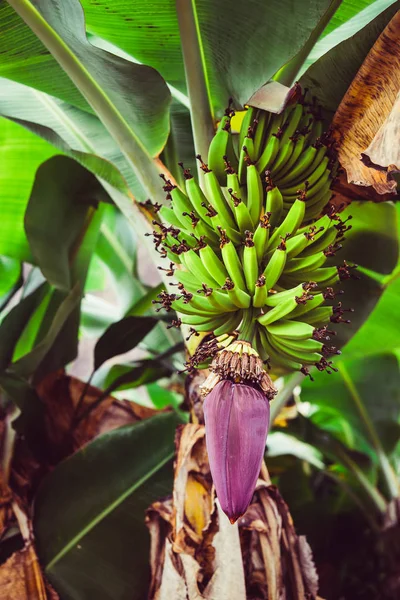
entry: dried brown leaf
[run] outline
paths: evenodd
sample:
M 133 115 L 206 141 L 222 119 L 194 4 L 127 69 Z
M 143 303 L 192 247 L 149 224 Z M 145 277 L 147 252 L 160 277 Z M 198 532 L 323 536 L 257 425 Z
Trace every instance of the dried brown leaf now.
M 246 104 L 261 109 L 275 113 L 281 113 L 289 103 L 296 101 L 301 96 L 301 87 L 297 84 L 290 88 L 276 81 L 270 81 L 257 90 L 252 96 Z
M 400 92 L 399 92 L 392 109 L 389 115 L 373 139 L 369 146 L 362 154 L 363 159 L 365 164 L 373 164 L 374 167 L 381 168 L 389 172 L 400 172 Z
M 380 36 L 367 56 L 337 110 L 332 124 L 335 138 L 338 144 L 338 158 L 340 163 L 346 171 L 349 184 L 366 187 L 372 186 L 378 195 L 389 194 L 393 197 L 396 190 L 396 183 L 391 176 L 388 170 L 365 165 L 361 159 L 361 155 L 370 144 L 391 112 L 400 88 L 400 10 L 392 19 Z M 375 194 L 374 200 L 380 200 L 384 199 Z M 363 194 L 358 193 L 358 197 Z
M 34 547 L 32 543 L 28 543 L 22 550 L 13 554 L 5 563 L 0 566 L 0 587 L 2 600 L 56 600 L 59 598 L 55 591 L 45 584 L 37 556 Z

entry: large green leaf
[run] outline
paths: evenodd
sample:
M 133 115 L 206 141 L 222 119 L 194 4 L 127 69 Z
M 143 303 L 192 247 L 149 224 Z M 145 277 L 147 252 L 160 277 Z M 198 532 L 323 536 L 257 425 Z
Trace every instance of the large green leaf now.
M 15 3 L 15 8 L 22 11 L 24 16 L 33 14 L 29 6 L 33 5 L 73 53 L 76 59 L 96 82 L 106 96 L 107 95 L 130 127 L 152 155 L 156 155 L 162 149 L 168 134 L 168 108 L 170 95 L 167 87 L 158 73 L 149 67 L 129 62 L 95 47 L 86 40 L 84 16 L 79 0 L 58 0 L 50 3 L 42 0 L 35 0 L 32 4 L 28 1 Z M 92 109 L 64 72 L 36 36 L 7 3 L 0 5 L 0 20 L 2 32 L 0 50 L 2 57 L 0 68 L 0 75 L 50 94 L 91 113 Z
M 334 340 L 334 345 L 341 347 L 352 338 L 367 319 L 385 289 L 383 281 L 383 274 L 391 273 L 396 266 L 399 255 L 399 213 L 391 202 L 377 204 L 361 202 L 353 202 L 342 214 L 344 219 L 352 215 L 351 225 L 352 229 L 346 233 L 343 249 L 335 256 L 335 261 L 346 259 L 359 265 L 359 270 L 355 272 L 357 278 L 342 281 L 336 287 L 344 291 L 344 296 L 335 299 L 334 304 L 341 300 L 345 308 L 354 308 L 354 313 L 347 316 L 351 319 L 351 324 L 344 324 L 332 325 L 332 329 L 336 330 L 337 336 Z M 372 353 L 377 350 L 371 348 Z
M 400 7 L 400 2 L 397 1 L 357 33 L 353 36 L 334 47 L 313 64 L 300 79 L 301 85 L 310 89 L 311 93 L 316 96 L 317 100 L 325 109 L 334 112 L 348 88 L 369 51 L 387 24 Z
M 386 434 L 388 427 L 392 430 L 390 423 L 400 424 L 399 364 L 395 355 L 383 354 L 358 359 L 346 360 L 336 359 L 335 364 L 339 370 L 336 374 L 316 373 L 314 382 L 306 380 L 302 387 L 301 400 L 309 403 L 318 410 L 310 415 L 312 420 L 338 438 L 351 449 L 363 451 L 376 461 L 376 450 L 371 440 L 371 423 L 380 439 L 381 444 L 385 449 L 385 443 L 390 441 Z M 393 445 L 392 438 L 389 443 Z
M 240 104 L 245 103 L 256 90 L 272 77 L 277 70 L 301 49 L 331 2 L 326 0 L 316 3 L 308 0 L 296 3 L 288 1 L 270 0 L 266 2 L 259 0 L 244 3 L 236 0 L 227 4 L 221 1 L 196 0 L 195 4 L 211 99 L 216 112 L 221 114 L 231 95 Z M 184 91 L 184 75 L 177 22 L 175 2 L 154 1 L 150 4 L 117 0 L 83 0 L 88 29 L 120 47 L 137 59 L 155 67 L 167 81 Z
M 125 193 L 128 186 L 141 200 L 145 199 L 144 193 L 129 164 L 114 140 L 97 117 L 92 114 L 68 104 L 59 99 L 14 81 L 0 77 L 0 113 L 8 118 L 13 120 L 44 139 L 64 153 L 74 158 L 93 173 Z
M 94 354 L 94 367 L 96 370 L 108 359 L 125 353 L 137 346 L 143 339 L 153 328 L 157 323 L 157 319 L 150 317 L 128 316 L 113 324 L 109 327 L 96 343 Z
M 18 260 L 4 256 L 0 256 L 0 312 L 5 307 L 12 296 L 21 285 L 23 281 L 22 272 L 22 265 Z
M 357 333 L 348 343 L 344 349 L 345 357 L 364 357 L 367 355 L 387 352 L 400 349 L 400 328 L 399 311 L 400 289 L 400 281 L 399 272 L 393 280 L 390 279 L 382 285 L 384 290 L 382 295 L 373 311 Z
M 10 311 L 4 318 L 0 325 L 0 370 L 6 369 L 9 365 L 12 359 L 15 347 L 22 333 L 26 327 L 28 322 L 35 310 L 39 307 L 49 290 L 48 284 L 44 283 L 34 291 L 25 297 L 14 307 Z
M 349 0 L 344 0 L 328 24 L 320 38 L 310 53 L 301 70 L 299 76 L 305 72 L 312 64 L 334 47 L 353 36 L 389 7 L 397 2 L 394 0 L 359 0 L 355 1 Z
M 99 437 L 59 465 L 44 481 L 35 500 L 34 530 L 40 559 L 51 582 L 64 600 L 83 598 L 89 589 L 92 596 L 99 600 L 114 598 L 130 600 L 144 598 L 148 584 L 149 539 L 144 524 L 144 510 L 153 501 L 166 495 L 166 472 L 163 468 L 172 458 L 174 450 L 174 432 L 179 420 L 173 413 L 159 415 L 148 420 L 114 430 Z
M 96 197 L 102 190 L 94 177 L 85 169 L 76 162 L 68 157 L 56 156 L 43 163 L 38 169 L 24 218 L 26 234 L 35 261 L 50 284 L 63 290 L 68 290 L 71 286 L 70 263 L 74 245 L 79 244 L 79 237 L 82 233 L 90 211 L 97 201 Z
M 14 123 L 0 118 L 0 205 L 1 209 L 0 230 L 0 254 L 31 262 L 32 256 L 25 234 L 23 218 L 37 168 L 44 161 L 53 156 L 56 152 L 52 146 Z

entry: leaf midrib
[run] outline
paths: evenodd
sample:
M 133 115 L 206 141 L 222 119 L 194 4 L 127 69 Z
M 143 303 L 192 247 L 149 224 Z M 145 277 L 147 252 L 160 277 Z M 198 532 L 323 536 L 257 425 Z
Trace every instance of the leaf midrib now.
M 47 572 L 49 571 L 71 550 L 99 523 L 104 519 L 112 512 L 137 489 L 142 485 L 164 466 L 168 461 L 172 459 L 174 455 L 174 451 L 171 451 L 164 459 L 147 472 L 146 475 L 140 478 L 114 501 L 98 514 L 93 520 L 68 542 L 60 552 L 46 565 L 45 570 Z

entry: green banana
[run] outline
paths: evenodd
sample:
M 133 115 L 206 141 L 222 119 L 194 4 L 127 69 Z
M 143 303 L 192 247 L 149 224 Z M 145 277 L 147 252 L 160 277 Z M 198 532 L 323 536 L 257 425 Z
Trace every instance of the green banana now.
M 314 327 L 307 322 L 298 321 L 290 320 L 281 320 L 275 323 L 268 324 L 268 332 L 272 335 L 290 339 L 302 340 L 312 337 L 314 331 Z
M 254 153 L 257 160 L 259 157 L 264 140 L 266 134 L 268 130 L 268 128 L 270 113 L 262 110 L 257 111 L 256 122 L 257 120 L 254 136 Z
M 218 127 L 217 131 L 210 144 L 208 154 L 208 164 L 216 176 L 221 185 L 226 185 L 226 181 L 225 160 L 228 160 L 234 169 L 238 167 L 238 163 L 234 149 L 230 126 L 232 110 L 228 108 Z
M 265 278 L 266 288 L 268 290 L 272 289 L 276 283 L 279 279 L 285 267 L 287 256 L 286 249 L 284 245 L 280 245 L 274 252 L 271 257 L 265 269 L 263 274 Z
M 308 313 L 299 317 L 299 318 L 310 326 L 318 327 L 323 325 L 330 321 L 330 318 L 333 314 L 333 307 L 329 306 L 325 306 L 323 307 L 319 307 L 314 309 Z
M 307 364 L 311 365 L 319 362 L 322 357 L 322 355 L 316 352 L 310 352 L 304 349 L 299 348 L 295 349 L 291 348 L 285 344 L 285 341 L 279 341 L 285 339 L 273 336 L 268 336 L 269 339 L 274 348 L 279 352 L 283 353 L 291 359 L 301 362 L 302 365 Z
M 249 128 L 252 126 L 257 114 L 257 108 L 249 106 L 242 121 L 241 128 L 240 127 L 238 146 L 241 150 L 245 142 L 244 141 L 245 137 L 247 137 Z
M 218 214 L 219 225 L 225 228 L 227 226 L 235 230 L 236 226 L 233 216 L 227 204 L 216 176 L 211 170 L 204 171 L 204 179 L 206 190 L 206 194 L 211 204 Z
M 259 332 L 260 337 L 262 346 L 269 358 L 272 366 L 275 367 L 277 366 L 282 368 L 286 371 L 300 371 L 303 365 L 297 361 L 293 360 L 279 352 L 275 351 L 270 342 L 270 336 L 267 335 L 267 332 L 261 329 Z
M 314 183 L 316 183 L 325 172 L 327 168 L 329 161 L 328 157 L 325 157 L 321 162 L 318 167 L 308 178 L 304 177 L 303 182 L 295 185 L 291 187 L 282 187 L 280 188 L 283 196 L 286 197 L 297 194 L 298 191 L 303 191 L 311 188 Z M 307 188 L 306 181 L 309 184 Z
M 278 292 L 268 295 L 266 300 L 265 305 L 272 307 L 277 306 L 281 302 L 286 300 L 291 297 L 302 296 L 304 293 L 304 282 L 294 288 L 280 292 Z M 292 311 L 292 313 L 296 311 L 298 307 Z
M 288 185 L 292 182 L 297 180 L 303 177 L 303 173 L 307 171 L 309 167 L 313 162 L 317 154 L 317 149 L 313 146 L 309 146 L 301 155 L 301 156 L 287 176 L 281 178 L 280 182 L 280 186 L 284 187 Z
M 325 249 L 334 243 L 338 235 L 338 231 L 334 226 L 330 226 L 329 229 L 325 229 L 321 236 L 316 239 L 315 238 L 309 242 L 309 244 L 302 252 L 301 256 L 306 257 L 312 254 L 315 254 L 324 249 Z
M 262 210 L 264 193 L 261 179 L 256 167 L 254 164 L 248 164 L 246 174 L 247 196 L 247 205 L 253 225 L 258 222 Z
M 279 151 L 280 142 L 275 133 L 269 139 L 261 155 L 257 161 L 255 166 L 257 170 L 260 174 L 270 167 L 274 161 Z
M 267 312 L 257 318 L 257 319 L 261 325 L 266 326 L 289 315 L 292 311 L 297 306 L 297 302 L 295 298 L 289 298 L 276 306 L 272 308 Z
M 235 286 L 239 287 L 243 291 L 247 290 L 243 271 L 241 262 L 234 245 L 226 236 L 222 231 L 221 244 L 221 252 L 223 261 L 231 279 Z
M 251 302 L 251 298 L 249 294 L 241 289 L 237 286 L 229 279 L 227 279 L 223 287 L 227 292 L 229 298 L 237 307 L 247 309 L 245 308 L 249 308 Z
M 295 141 L 293 150 L 288 161 L 283 166 L 280 170 L 275 170 L 274 175 L 274 179 L 279 186 L 281 181 L 289 172 L 296 163 L 300 156 L 303 150 L 305 143 L 305 139 L 306 139 L 304 135 L 299 135 Z
M 232 198 L 233 204 L 233 210 L 235 217 L 236 222 L 241 233 L 243 233 L 247 230 L 251 230 L 254 229 L 254 224 L 251 218 L 250 213 L 248 208 L 241 198 L 235 194 L 231 188 L 229 188 L 228 191 Z
M 296 319 L 301 316 L 313 310 L 323 304 L 325 300 L 323 293 L 317 293 L 309 299 L 303 304 L 300 304 L 292 311 L 291 316 L 292 319 Z
M 227 333 L 231 333 L 236 330 L 242 320 L 242 311 L 240 310 L 235 313 L 221 325 L 214 330 L 214 335 L 217 337 L 223 334 Z
M 206 197 L 200 187 L 196 179 L 192 176 L 188 174 L 185 179 L 185 186 L 187 194 L 192 205 L 194 209 L 204 222 L 212 228 L 212 223 L 211 218 L 207 216 L 207 208 L 208 202 Z
M 281 192 L 278 187 L 274 186 L 267 186 L 266 205 L 266 212 L 271 213 L 269 220 L 272 229 L 278 224 L 281 217 L 283 210 L 283 198 Z
M 268 241 L 270 227 L 269 220 L 270 212 L 262 216 L 258 225 L 255 231 L 253 239 L 256 250 L 258 263 L 261 264 L 263 258 L 265 253 L 266 246 Z
M 258 308 L 264 307 L 267 299 L 267 293 L 268 291 L 265 282 L 265 278 L 262 274 L 257 280 L 255 284 L 255 291 L 253 299 L 253 305 Z
M 224 264 L 213 250 L 209 245 L 203 245 L 199 250 L 199 255 L 201 260 L 204 267 L 208 273 L 212 273 L 213 278 L 216 280 L 219 286 L 223 286 L 228 275 L 229 275 Z
M 204 266 L 200 258 L 194 250 L 190 250 L 181 254 L 181 260 L 183 264 L 189 272 L 193 273 L 197 280 L 201 282 L 206 284 L 211 287 L 218 287 L 218 283 L 212 276 Z
M 300 271 L 307 272 L 311 269 L 316 269 L 322 266 L 326 260 L 326 255 L 322 251 L 311 255 L 307 257 L 303 257 L 291 259 L 287 262 L 285 269 L 285 274 L 289 274 Z
M 273 233 L 269 240 L 268 249 L 272 248 L 272 247 L 278 243 L 281 237 L 285 237 L 292 234 L 296 232 L 303 220 L 305 212 L 305 203 L 303 200 L 297 199 L 293 204 L 285 218 L 279 227 L 276 228 Z
M 253 241 L 253 235 L 249 230 L 246 233 L 245 245 L 243 251 L 243 256 L 242 260 L 247 289 L 249 291 L 250 295 L 254 295 L 256 282 L 258 278 L 258 265 L 257 254 L 254 242 Z

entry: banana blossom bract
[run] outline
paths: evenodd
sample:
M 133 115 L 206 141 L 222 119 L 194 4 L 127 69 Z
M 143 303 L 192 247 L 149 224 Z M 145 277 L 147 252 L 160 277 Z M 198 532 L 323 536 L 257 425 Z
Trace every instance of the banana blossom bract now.
M 251 500 L 262 463 L 269 425 L 270 410 L 268 398 L 258 389 L 250 385 L 224 380 L 219 382 L 205 398 L 204 409 L 207 448 L 212 476 L 221 507 L 232 523 L 244 514 Z

